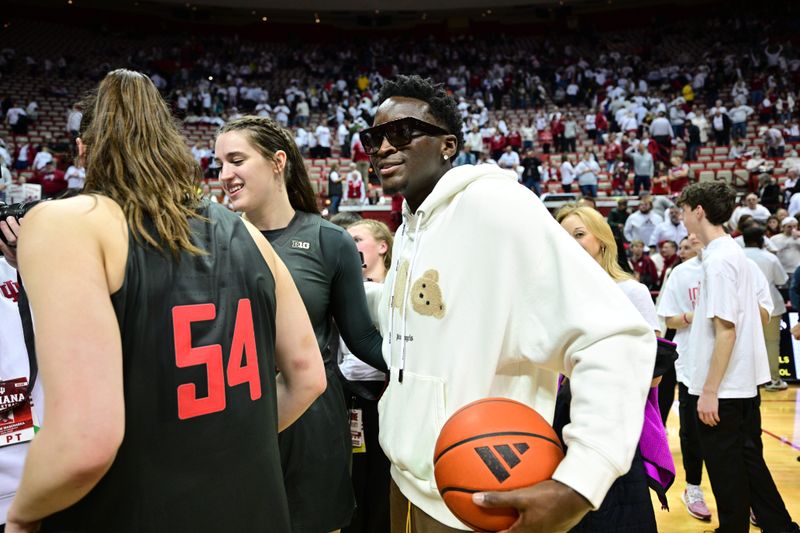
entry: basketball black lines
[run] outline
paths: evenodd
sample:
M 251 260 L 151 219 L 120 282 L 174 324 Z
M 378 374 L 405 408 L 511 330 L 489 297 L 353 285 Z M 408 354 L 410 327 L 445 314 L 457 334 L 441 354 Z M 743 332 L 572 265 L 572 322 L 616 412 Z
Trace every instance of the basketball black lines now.
M 500 458 L 505 462 L 510 470 L 520 464 L 521 460 L 520 456 L 525 454 L 529 447 L 526 443 L 514 443 L 513 446 L 517 452 L 516 454 L 509 444 L 496 445 L 492 447 L 486 446 L 480 446 L 473 449 L 478 454 L 482 461 L 491 472 L 500 484 L 510 477 L 510 471 L 501 463 Z

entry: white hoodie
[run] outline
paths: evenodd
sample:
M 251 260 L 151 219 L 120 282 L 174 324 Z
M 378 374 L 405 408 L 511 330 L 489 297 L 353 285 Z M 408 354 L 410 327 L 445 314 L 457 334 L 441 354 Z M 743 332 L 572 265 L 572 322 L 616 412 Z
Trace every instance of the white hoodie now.
M 492 166 L 463 165 L 448 171 L 413 215 L 404 204 L 404 224 L 397 230 L 392 264 L 379 309 L 384 355 L 390 368 L 390 383 L 379 404 L 381 445 L 392 464 L 390 473 L 403 494 L 420 509 L 448 527 L 467 529 L 447 510 L 436 488 L 433 472 L 434 444 L 443 425 L 453 412 L 473 400 L 493 396 L 508 397 L 526 403 L 552 422 L 559 371 L 572 377 L 572 422 L 563 429 L 569 452 L 552 477 L 570 486 L 598 508 L 613 481 L 628 470 L 642 429 L 644 406 L 654 364 L 656 347 L 653 331 L 611 279 L 557 223 L 533 193 L 517 183 L 515 174 Z

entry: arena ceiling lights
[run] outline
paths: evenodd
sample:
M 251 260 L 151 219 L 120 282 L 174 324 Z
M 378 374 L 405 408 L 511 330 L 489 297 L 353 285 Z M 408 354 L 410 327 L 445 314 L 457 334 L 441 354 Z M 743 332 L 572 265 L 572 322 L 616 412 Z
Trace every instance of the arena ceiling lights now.
M 273 9 L 283 11 L 317 11 L 321 12 L 336 11 L 354 11 L 367 12 L 384 11 L 388 12 L 405 11 L 421 11 L 498 8 L 504 8 L 526 6 L 550 6 L 559 5 L 558 1 L 548 0 L 438 0 L 434 2 L 427 0 L 405 0 L 401 2 L 386 0 L 292 0 L 290 7 L 285 0 L 191 0 L 192 5 L 212 7 L 220 7 L 244 9 Z M 186 0 L 158 0 L 159 3 L 170 4 L 186 5 Z M 562 0 L 561 5 L 588 3 L 584 0 Z

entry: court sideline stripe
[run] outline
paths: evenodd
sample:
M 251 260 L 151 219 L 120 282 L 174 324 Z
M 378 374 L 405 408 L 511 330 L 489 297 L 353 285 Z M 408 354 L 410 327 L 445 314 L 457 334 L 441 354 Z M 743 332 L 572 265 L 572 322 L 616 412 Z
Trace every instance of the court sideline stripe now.
M 774 438 L 780 442 L 789 446 L 798 451 L 800 451 L 800 445 L 797 444 L 791 441 L 787 438 L 780 437 L 777 435 L 763 428 L 762 427 L 761 431 L 766 434 Z

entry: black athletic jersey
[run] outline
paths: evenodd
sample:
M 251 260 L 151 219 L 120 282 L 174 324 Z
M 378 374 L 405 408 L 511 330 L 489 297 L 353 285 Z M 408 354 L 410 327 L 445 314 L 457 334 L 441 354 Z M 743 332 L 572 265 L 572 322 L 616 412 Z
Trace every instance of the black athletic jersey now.
M 361 263 L 353 239 L 342 229 L 316 215 L 298 211 L 286 228 L 262 232 L 269 240 L 291 274 L 307 310 L 326 366 L 327 388 L 295 423 L 280 434 L 279 442 L 293 533 L 319 533 L 341 529 L 349 524 L 355 504 L 350 472 L 352 450 L 349 417 L 342 388 L 336 373 L 336 354 L 330 351 L 331 337 L 336 334 L 332 324 L 332 317 L 351 351 L 373 366 L 385 370 L 386 366 L 381 354 L 382 338 L 372 324 L 363 287 Z
M 315 214 L 297 211 L 286 228 L 262 232 L 287 267 L 292 276 L 307 310 L 326 366 L 336 365 L 336 354 L 331 354 L 329 349 L 330 339 L 333 332 L 331 318 L 335 319 L 338 329 L 352 353 L 375 368 L 386 371 L 386 364 L 382 354 L 382 338 L 373 325 L 368 309 L 364 290 L 361 263 L 354 241 L 346 231 Z
M 240 217 L 216 204 L 203 203 L 198 212 L 209 220 L 190 219 L 195 243 L 209 254 L 194 256 L 184 252 L 177 263 L 168 251 L 161 253 L 131 235 L 123 287 L 111 297 L 122 335 L 125 408 L 125 436 L 112 467 L 95 488 L 81 502 L 45 520 L 43 531 L 152 532 L 290 532 L 288 509 L 279 457 L 275 368 L 275 279 Z

